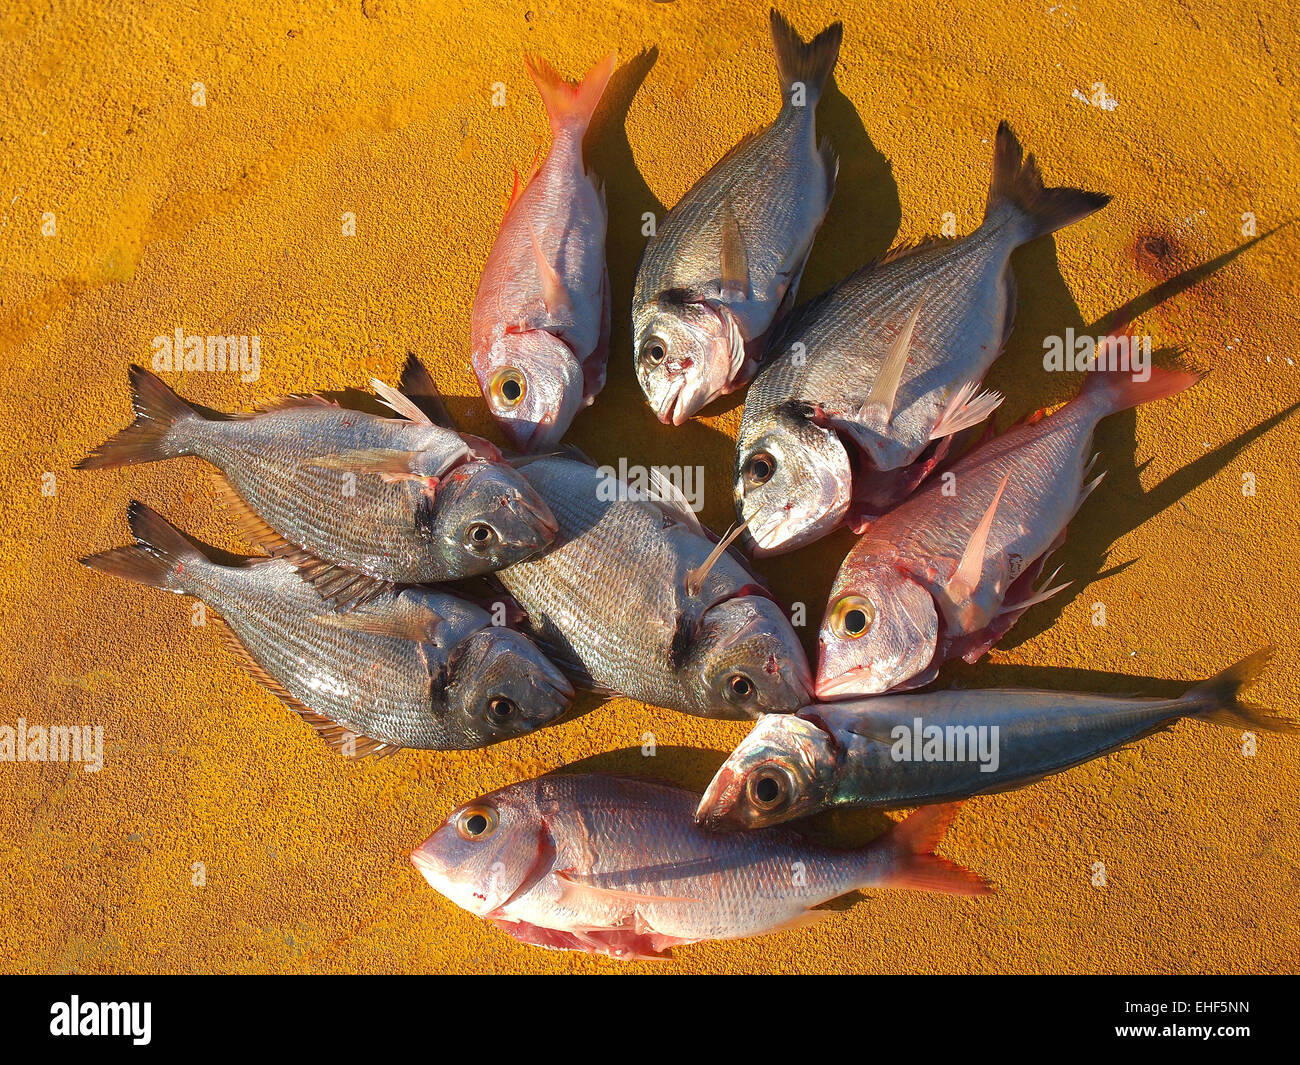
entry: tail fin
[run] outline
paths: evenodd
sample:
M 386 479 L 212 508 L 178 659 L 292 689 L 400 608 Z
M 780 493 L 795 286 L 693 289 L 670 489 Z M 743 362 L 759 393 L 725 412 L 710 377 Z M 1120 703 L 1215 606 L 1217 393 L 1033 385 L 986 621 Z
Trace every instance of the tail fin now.
M 188 584 L 184 579 L 186 567 L 206 561 L 204 554 L 175 527 L 155 511 L 139 501 L 132 501 L 128 508 L 129 526 L 137 544 L 116 548 L 82 558 L 81 562 L 89 568 L 177 594 L 188 594 Z
M 136 418 L 132 425 L 117 433 L 75 465 L 79 469 L 109 468 L 179 456 L 186 453 L 186 448 L 173 439 L 172 430 L 180 421 L 203 417 L 155 375 L 142 367 L 132 365 L 129 370 L 129 380 L 133 396 L 133 408 Z
M 1151 364 L 1147 380 L 1135 380 L 1131 369 L 1103 368 L 1103 359 L 1107 358 L 1105 344 L 1112 337 L 1107 337 L 1099 344 L 1097 353 L 1097 367 L 1087 375 L 1079 398 L 1099 402 L 1107 415 L 1135 406 L 1177 394 L 1197 383 L 1204 375 L 1200 373 L 1166 369 Z
M 585 131 L 617 63 L 617 53 L 611 53 L 592 67 L 577 88 L 572 86 L 551 66 L 541 58 L 530 55 L 525 57 L 525 63 L 546 107 L 554 138 L 563 131 L 576 129 L 580 134 Z
M 837 21 L 825 29 L 809 42 L 804 42 L 800 35 L 773 7 L 770 12 L 771 34 L 783 96 L 788 101 L 794 83 L 802 83 L 805 87 L 805 106 L 815 107 L 837 62 L 843 31 L 842 23 Z
M 1007 122 L 1002 121 L 997 131 L 991 181 L 985 217 L 987 222 L 998 208 L 1008 204 L 1025 218 L 1026 232 L 1024 242 L 1054 231 L 1088 216 L 1106 205 L 1110 199 L 1109 195 L 1090 192 L 1070 187 L 1045 187 L 1037 164 L 1032 153 L 1026 160 L 1019 141 Z
M 985 895 L 993 892 L 992 886 L 981 876 L 933 852 L 959 811 L 960 803 L 921 807 L 890 830 L 881 841 L 871 844 L 891 850 L 890 867 L 882 884 L 887 887 L 964 895 Z
M 1200 708 L 1189 708 L 1190 715 L 1232 727 L 1289 733 L 1300 732 L 1300 726 L 1258 706 L 1243 702 L 1239 698 L 1241 690 L 1255 681 L 1271 659 L 1275 648 L 1271 646 L 1266 646 L 1216 675 L 1188 690 L 1181 699 Z

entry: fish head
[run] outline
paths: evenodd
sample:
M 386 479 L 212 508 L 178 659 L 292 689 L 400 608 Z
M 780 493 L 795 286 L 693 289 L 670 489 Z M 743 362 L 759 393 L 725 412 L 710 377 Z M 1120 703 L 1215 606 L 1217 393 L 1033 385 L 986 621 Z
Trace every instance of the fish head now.
M 456 648 L 448 665 L 447 684 L 444 696 L 447 705 L 476 741 L 491 743 L 522 735 L 555 722 L 567 711 L 574 693 L 567 679 L 527 636 L 502 626 L 488 626 L 471 635 Z
M 690 657 L 701 683 L 698 689 L 703 693 L 700 710 L 705 716 L 740 719 L 756 718 L 764 714 L 792 712 L 808 704 L 811 697 L 811 674 L 804 651 L 780 607 L 764 595 L 745 595 L 724 601 L 710 608 L 704 615 Z
M 412 853 L 412 862 L 431 887 L 457 905 L 479 917 L 487 916 L 504 904 L 528 881 L 543 852 L 545 829 L 534 803 L 528 801 L 515 786 L 478 798 L 454 810 L 444 823 Z
M 432 542 L 452 574 L 451 580 L 498 570 L 542 551 L 553 542 L 559 527 L 546 503 L 518 470 L 506 464 L 473 459 L 456 467 L 441 480 L 430 503 L 417 509 L 416 524 Z
M 809 815 L 824 806 L 838 768 L 838 747 L 832 735 L 812 713 L 765 715 L 725 762 L 707 788 L 697 808 L 696 819 L 701 826 L 714 831 L 746 830 L 780 823 Z
M 657 417 L 666 424 L 681 425 L 712 400 L 727 391 L 745 361 L 745 342 L 736 319 L 726 308 L 685 293 L 670 290 L 634 314 L 635 370 L 644 394 Z
M 504 333 L 487 351 L 476 351 L 472 357 L 473 366 L 489 410 L 514 447 L 521 452 L 544 450 L 557 444 L 581 407 L 584 395 L 583 365 L 563 340 L 543 329 Z
M 819 635 L 819 658 L 816 689 L 818 698 L 832 699 L 885 692 L 907 682 L 929 668 L 937 652 L 938 616 L 932 593 L 912 577 L 886 562 L 855 574 L 844 585 L 837 581 Z
M 833 430 L 816 422 L 809 405 L 796 403 L 783 405 L 738 442 L 733 492 L 738 519 L 748 523 L 745 534 L 756 557 L 789 551 L 825 536 L 843 520 L 852 498 L 852 474 L 847 449 Z

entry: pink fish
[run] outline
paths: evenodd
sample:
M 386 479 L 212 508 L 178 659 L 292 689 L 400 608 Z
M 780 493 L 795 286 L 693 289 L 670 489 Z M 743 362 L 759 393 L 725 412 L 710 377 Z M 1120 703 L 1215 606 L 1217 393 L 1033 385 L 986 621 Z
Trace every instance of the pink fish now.
M 1067 586 L 1033 591 L 1047 556 L 1064 542 L 1066 527 L 1101 477 L 1087 481 L 1092 464 L 1087 458 L 1096 424 L 1109 414 L 1180 392 L 1200 379 L 1198 374 L 1150 368 L 1149 380 L 1120 372 L 1092 371 L 1079 396 L 1049 417 L 1034 416 L 964 457 L 951 468 L 952 478 L 936 480 L 873 524 L 846 558 L 835 580 L 819 636 L 820 652 L 816 691 L 819 698 L 830 699 L 917 687 L 934 679 L 945 660 L 960 657 L 973 664 L 1009 630 L 1025 610 Z
M 613 53 L 593 67 L 578 88 L 571 87 L 546 62 L 531 56 L 525 61 L 547 109 L 552 132 L 552 148 L 521 191 L 517 174 L 509 205 L 480 280 L 472 313 L 472 363 L 489 409 L 516 448 L 522 451 L 550 448 L 564 435 L 577 411 L 591 403 L 604 385 L 609 344 L 610 300 L 605 255 L 607 213 L 603 188 L 584 167 L 582 142 L 593 113 L 616 64 Z
M 552 775 L 509 786 L 458 808 L 412 855 L 412 862 L 436 891 L 520 941 L 538 946 L 603 954 L 626 960 L 659 957 L 670 947 L 701 941 L 761 935 L 830 917 L 815 907 L 853 890 L 888 888 L 983 896 L 993 890 L 976 874 L 932 852 L 957 813 L 957 805 L 924 807 L 860 850 L 844 850 L 815 843 L 783 826 L 728 834 L 709 833 L 693 822 L 699 795 L 681 788 L 611 775 Z

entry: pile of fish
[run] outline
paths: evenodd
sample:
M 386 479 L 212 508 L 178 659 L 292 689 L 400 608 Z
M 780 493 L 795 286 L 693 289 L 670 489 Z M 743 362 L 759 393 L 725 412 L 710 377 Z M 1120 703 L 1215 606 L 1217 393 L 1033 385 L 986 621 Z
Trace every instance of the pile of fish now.
M 512 453 L 454 427 L 425 369 L 412 356 L 397 388 L 371 380 L 390 417 L 304 394 L 232 415 L 195 407 L 142 367 L 129 371 L 135 421 L 80 463 L 89 470 L 192 455 L 208 463 L 257 556 L 224 562 L 139 501 L 127 507 L 133 543 L 83 558 L 90 568 L 200 600 L 222 619 L 233 652 L 249 672 L 346 756 L 483 748 L 562 721 L 578 688 L 695 715 L 756 722 L 703 793 L 602 774 L 556 774 L 512 785 L 461 806 L 412 855 L 434 889 L 523 943 L 630 958 L 652 958 L 677 945 L 771 932 L 835 916 L 819 906 L 850 891 L 885 887 L 978 896 L 992 890 L 982 877 L 933 853 L 963 799 L 1020 786 L 1104 755 L 1188 716 L 1247 729 L 1297 730 L 1239 697 L 1269 658 L 1265 649 L 1169 700 L 1033 690 L 916 690 L 934 682 L 949 659 L 979 660 L 1033 606 L 1063 589 L 1041 573 L 1101 475 L 1093 475 L 1092 434 L 1103 417 L 1192 387 L 1198 374 L 1156 368 L 1146 377 L 1097 367 L 1073 401 L 994 436 L 985 426 L 1003 398 L 980 384 L 1005 344 L 1015 312 L 1014 249 L 1100 210 L 1106 195 L 1047 185 L 1006 122 L 997 129 L 985 220 L 969 236 L 898 249 L 796 309 L 800 277 L 835 190 L 839 162 L 816 128 L 817 103 L 836 64 L 843 30 L 837 22 L 807 42 L 773 9 L 770 29 L 782 102 L 772 123 L 735 146 L 682 197 L 644 248 L 631 301 L 634 372 L 656 417 L 677 427 L 719 397 L 748 386 L 733 471 L 737 525 L 717 538 L 666 478 L 636 489 L 560 441 L 605 384 L 611 321 L 604 187 L 584 161 L 583 138 L 617 60 L 608 55 L 574 88 L 542 60 L 527 61 L 550 120 L 552 147 L 523 186 L 517 180 L 473 303 L 471 367 Z M 820 627 L 815 673 L 783 608 L 734 547 L 738 540 L 757 557 L 795 550 L 846 524 L 860 537 L 841 565 Z M 862 850 L 818 846 L 788 822 L 845 807 L 920 808 Z

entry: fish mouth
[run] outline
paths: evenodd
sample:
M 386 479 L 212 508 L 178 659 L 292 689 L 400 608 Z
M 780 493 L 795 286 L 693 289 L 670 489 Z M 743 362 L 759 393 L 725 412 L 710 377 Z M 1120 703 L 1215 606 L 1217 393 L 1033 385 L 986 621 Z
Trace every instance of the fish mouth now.
M 539 496 L 532 500 L 521 494 L 517 494 L 509 503 L 510 511 L 527 526 L 535 531 L 535 536 L 520 539 L 516 546 L 521 547 L 530 547 L 539 551 L 553 542 L 559 530 L 559 525 L 549 508 Z
M 737 799 L 744 784 L 744 777 L 724 765 L 707 787 L 697 807 L 695 818 L 697 824 L 708 831 L 732 831 L 743 827 L 738 818 L 733 817 Z
M 814 692 L 819 699 L 835 699 L 853 695 L 870 695 L 882 693 L 888 689 L 880 680 L 876 679 L 868 666 L 855 666 L 834 677 L 817 680 Z
M 436 878 L 440 873 L 436 861 L 424 852 L 423 845 L 411 853 L 411 861 L 417 870 L 432 887 L 437 887 Z
M 669 387 L 660 404 L 655 407 L 656 416 L 662 424 L 678 427 L 690 418 L 690 414 L 684 413 L 682 405 L 686 382 L 684 377 L 669 378 Z

